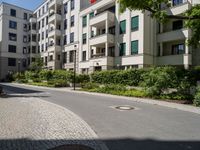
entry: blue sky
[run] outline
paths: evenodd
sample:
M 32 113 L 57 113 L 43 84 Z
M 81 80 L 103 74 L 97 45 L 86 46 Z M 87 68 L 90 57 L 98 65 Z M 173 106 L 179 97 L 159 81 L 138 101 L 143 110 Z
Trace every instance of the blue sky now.
M 10 3 L 27 9 L 33 10 L 38 6 L 44 1 L 46 0 L 0 0 L 0 4 L 2 2 Z

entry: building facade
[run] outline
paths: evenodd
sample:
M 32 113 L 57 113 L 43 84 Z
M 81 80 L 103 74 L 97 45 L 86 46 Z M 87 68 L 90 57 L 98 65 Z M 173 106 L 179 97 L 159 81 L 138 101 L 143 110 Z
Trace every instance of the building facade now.
M 34 12 L 4 3 L 1 4 L 0 13 L 0 29 L 2 34 L 0 36 L 0 69 L 1 79 L 4 78 L 9 71 L 21 71 L 27 67 L 30 63 L 34 62 L 37 57 L 41 57 L 44 63 L 44 69 L 51 69 L 49 70 L 60 69 L 75 70 L 79 73 L 90 73 L 94 71 L 116 69 L 120 69 L 141 68 L 151 66 L 172 65 L 186 68 L 200 64 L 200 60 L 198 56 L 200 53 L 199 49 L 194 49 L 186 44 L 192 34 L 190 30 L 185 28 L 183 20 L 171 20 L 165 24 L 160 24 L 150 17 L 150 12 L 133 11 L 127 10 L 123 13 L 119 12 L 119 5 L 116 0 L 98 0 L 94 1 L 84 0 L 48 0 L 41 4 Z M 170 9 L 166 10 L 168 14 L 179 15 L 183 13 L 194 5 L 200 3 L 198 0 L 173 0 Z M 16 10 L 18 17 L 13 17 L 12 9 Z M 17 34 L 17 42 L 12 40 L 16 39 L 14 34 Z M 17 22 L 17 30 L 12 28 L 16 28 L 15 22 Z M 27 31 L 21 27 L 27 27 Z M 15 53 L 9 51 L 16 51 Z M 25 42 L 27 36 L 27 42 Z M 27 19 L 25 14 L 27 14 Z

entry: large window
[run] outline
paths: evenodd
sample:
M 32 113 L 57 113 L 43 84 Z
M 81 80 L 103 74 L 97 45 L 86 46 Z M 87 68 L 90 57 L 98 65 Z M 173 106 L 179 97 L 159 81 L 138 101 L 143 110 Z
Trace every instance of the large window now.
M 16 10 L 14 9 L 10 9 L 10 15 L 14 17 L 16 17 Z
M 132 41 L 131 44 L 131 55 L 138 54 L 138 40 L 134 40 L 136 41 Z
M 85 27 L 87 26 L 87 16 L 84 16 L 82 19 L 82 26 Z
M 82 54 L 82 61 L 86 61 L 86 51 L 83 51 Z
M 183 27 L 183 21 L 181 20 L 176 20 L 178 21 L 174 21 L 173 24 L 173 30 L 176 30 L 184 28 Z
M 126 43 L 121 43 L 120 45 L 120 49 L 119 53 L 120 51 L 119 56 L 125 56 L 126 50 Z
M 74 33 L 73 31 L 70 35 L 70 43 L 74 43 Z
M 75 22 L 74 16 L 71 16 L 71 27 L 75 26 L 74 25 L 74 20 Z
M 173 0 L 173 6 L 175 6 L 183 3 L 183 0 Z
M 71 10 L 74 10 L 75 6 L 75 1 L 73 0 L 71 0 Z
M 67 1 L 64 5 L 64 14 L 67 14 L 68 12 L 68 3 Z
M 125 34 L 126 32 L 126 20 L 124 20 L 120 22 L 120 34 Z
M 89 17 L 90 19 L 94 17 L 94 12 L 91 12 L 89 15 Z
M 65 35 L 64 38 L 64 45 L 67 45 L 67 35 Z
M 16 53 L 16 51 L 17 47 L 14 45 L 8 45 L 8 52 L 15 53 Z
M 68 25 L 68 20 L 66 18 L 64 21 L 64 30 L 66 30 Z
M 9 21 L 9 28 L 13 29 L 17 29 L 17 22 L 13 21 Z
M 24 20 L 27 20 L 28 18 L 28 14 L 26 13 L 24 13 Z
M 74 51 L 70 51 L 69 56 L 69 62 L 72 63 L 74 62 Z
M 8 66 L 15 67 L 16 65 L 16 58 L 8 58 Z
M 82 35 L 82 44 L 86 44 L 87 42 L 87 34 L 86 33 Z
M 185 45 L 183 44 L 175 44 L 177 45 L 172 45 L 172 55 L 184 54 L 185 52 Z
M 9 40 L 13 41 L 17 41 L 17 34 L 11 33 L 9 33 Z
M 139 16 L 135 16 L 137 17 L 132 17 L 131 22 L 131 30 L 134 31 L 138 30 L 139 26 Z

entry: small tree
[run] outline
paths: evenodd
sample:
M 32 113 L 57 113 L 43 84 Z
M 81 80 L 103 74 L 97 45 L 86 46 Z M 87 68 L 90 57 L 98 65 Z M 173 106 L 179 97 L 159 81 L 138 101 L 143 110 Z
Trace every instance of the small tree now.
M 42 58 L 38 57 L 37 57 L 34 62 L 31 63 L 29 67 L 29 70 L 35 72 L 40 72 L 41 71 L 44 64 L 43 63 Z

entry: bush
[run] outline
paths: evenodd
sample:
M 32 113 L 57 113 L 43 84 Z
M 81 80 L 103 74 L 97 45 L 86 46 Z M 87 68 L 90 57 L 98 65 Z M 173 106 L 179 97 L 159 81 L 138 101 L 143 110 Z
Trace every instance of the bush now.
M 197 90 L 196 94 L 194 98 L 193 103 L 194 105 L 199 107 L 200 105 L 200 87 L 198 87 Z
M 154 68 L 151 68 L 150 71 L 144 74 L 143 77 L 144 80 L 141 85 L 145 88 L 146 93 L 150 96 L 158 96 L 162 94 L 166 90 L 169 88 L 173 87 L 175 81 L 177 81 L 176 70 L 176 68 L 172 67 L 158 67 Z
M 30 71 L 26 71 L 25 74 L 25 79 L 30 80 L 35 80 L 39 79 L 39 73 Z
M 52 79 L 54 80 L 58 80 L 62 79 L 63 80 L 67 80 L 68 82 L 71 81 L 73 74 L 74 73 L 64 70 L 55 70 L 53 71 L 52 72 Z
M 48 80 L 52 79 L 53 74 L 51 70 L 43 70 L 39 72 L 39 75 L 40 79 L 44 81 L 45 80 L 46 81 L 50 81 Z
M 101 84 L 119 84 L 133 86 L 138 86 L 140 82 L 142 79 L 142 74 L 146 71 L 143 69 L 131 69 L 129 70 L 113 70 L 109 71 L 93 72 L 95 73 L 91 74 L 92 82 L 98 83 Z
M 47 84 L 53 87 L 68 87 L 69 85 L 67 81 L 62 79 L 58 79 L 60 80 L 50 80 L 46 83 L 49 83 Z
M 76 83 L 86 83 L 90 82 L 90 78 L 89 75 L 81 74 L 77 75 L 76 76 Z M 73 80 L 72 81 L 73 83 Z
M 95 89 L 99 88 L 99 84 L 90 82 L 88 83 L 82 83 L 81 85 L 84 90 L 88 90 Z

